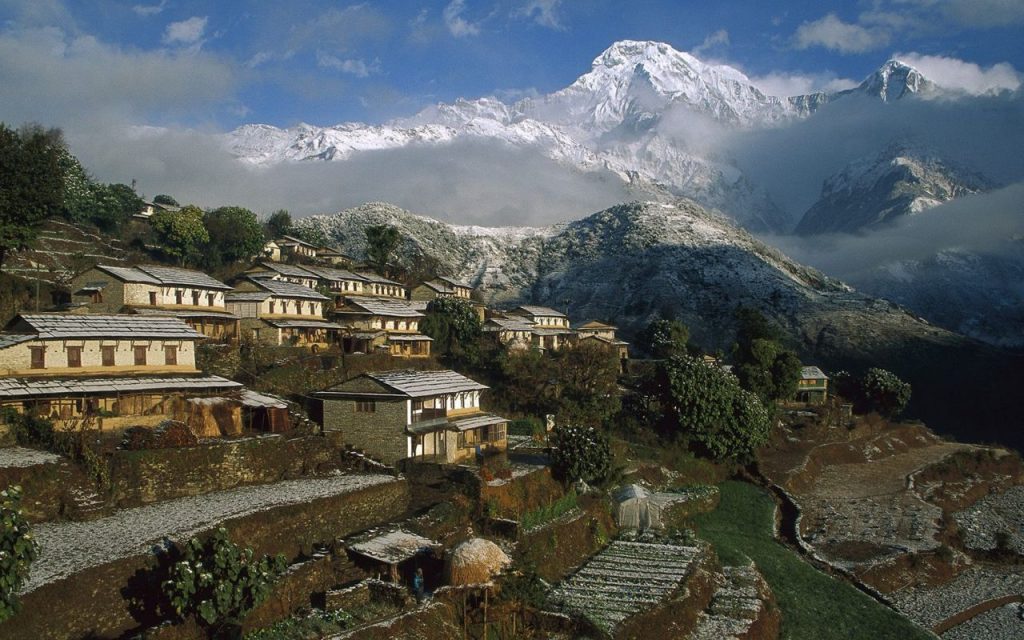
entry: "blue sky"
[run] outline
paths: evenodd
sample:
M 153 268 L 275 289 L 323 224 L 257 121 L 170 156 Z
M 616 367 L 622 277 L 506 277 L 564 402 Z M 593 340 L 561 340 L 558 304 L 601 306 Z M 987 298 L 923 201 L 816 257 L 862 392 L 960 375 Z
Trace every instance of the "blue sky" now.
M 490 94 L 505 99 L 557 90 L 588 70 L 593 57 L 619 39 L 660 40 L 707 60 L 733 64 L 772 93 L 791 94 L 813 89 L 843 87 L 862 79 L 895 53 L 911 58 L 940 81 L 974 87 L 1019 85 L 1024 57 L 1024 3 L 1019 0 L 883 0 L 831 3 L 740 1 L 712 3 L 663 0 L 460 0 L 347 3 L 301 0 L 286 2 L 245 2 L 178 0 L 63 2 L 59 0 L 0 0 L 0 119 L 10 122 L 36 120 L 71 130 L 113 122 L 226 130 L 250 121 L 287 126 L 303 121 L 324 126 L 348 120 L 375 122 L 413 114 L 428 104 Z

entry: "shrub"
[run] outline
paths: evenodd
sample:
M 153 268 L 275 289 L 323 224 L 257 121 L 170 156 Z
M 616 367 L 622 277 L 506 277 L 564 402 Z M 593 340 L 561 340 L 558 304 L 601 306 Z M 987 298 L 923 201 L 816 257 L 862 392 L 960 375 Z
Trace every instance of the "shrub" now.
M 861 390 L 865 401 L 869 408 L 887 417 L 893 417 L 899 414 L 906 408 L 911 396 L 911 385 L 905 382 L 889 371 L 878 368 L 871 368 L 866 373 L 861 382 Z
M 182 559 L 170 566 L 169 577 L 162 586 L 178 616 L 194 614 L 201 623 L 215 630 L 228 625 L 236 625 L 269 595 L 272 585 L 286 568 L 286 561 L 283 555 L 255 560 L 252 548 L 241 549 L 230 540 L 225 528 L 220 528 L 203 543 L 195 537 L 189 541 L 184 550 Z
M 1 420 L 10 426 L 16 441 L 18 445 L 41 448 L 52 451 L 56 445 L 56 440 L 53 425 L 50 420 L 29 414 L 19 413 L 10 408 L 5 408 L 2 414 Z
M 28 524 L 24 518 L 20 507 L 21 495 L 21 486 L 13 485 L 0 492 L 0 621 L 5 620 L 15 614 L 19 609 L 20 605 L 17 594 L 29 574 L 30 565 L 38 555 L 38 544 L 33 538 Z
M 566 481 L 583 480 L 588 483 L 603 480 L 608 474 L 611 464 L 611 453 L 609 440 L 607 436 L 593 427 L 584 427 L 560 425 L 553 430 L 549 440 L 552 446 L 551 458 L 555 474 Z

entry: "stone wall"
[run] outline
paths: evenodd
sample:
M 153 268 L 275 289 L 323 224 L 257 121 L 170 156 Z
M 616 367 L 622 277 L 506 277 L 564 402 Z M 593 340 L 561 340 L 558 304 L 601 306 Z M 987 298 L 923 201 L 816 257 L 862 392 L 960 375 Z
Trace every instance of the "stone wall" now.
M 408 447 L 405 426 L 407 422 L 407 401 L 376 401 L 374 412 L 355 412 L 355 401 L 348 400 L 324 399 L 323 404 L 323 422 L 325 431 L 341 431 L 346 442 L 370 455 L 390 464 L 408 456 Z
M 518 520 L 524 514 L 551 504 L 566 495 L 562 485 L 552 478 L 550 468 L 545 468 L 507 480 L 480 484 L 480 499 L 485 509 L 490 515 Z
M 231 441 L 223 441 L 182 448 L 133 451 L 115 451 L 111 459 L 111 503 L 119 508 L 152 503 L 180 497 L 197 495 L 252 484 L 262 484 L 314 475 L 353 465 L 352 459 L 341 455 L 342 447 L 334 440 L 315 435 L 289 439 L 278 434 Z
M 594 498 L 583 498 L 581 502 L 582 509 L 570 513 L 536 529 L 520 533 L 519 553 L 527 564 L 532 564 L 540 577 L 552 583 L 559 581 L 580 566 L 595 553 L 606 545 L 616 534 L 616 528 L 605 501 Z
M 159 558 L 153 553 L 128 557 L 82 571 L 67 578 L 43 585 L 22 597 L 23 610 L 0 625 L 0 636 L 6 640 L 37 640 L 77 638 L 116 638 L 138 629 L 156 626 L 164 615 L 159 612 L 160 579 Z M 398 518 L 405 513 L 408 502 L 407 482 L 396 480 L 345 494 L 272 509 L 222 522 L 236 543 L 253 548 L 257 555 L 283 553 L 288 559 L 310 554 L 315 543 L 331 543 L 337 539 Z

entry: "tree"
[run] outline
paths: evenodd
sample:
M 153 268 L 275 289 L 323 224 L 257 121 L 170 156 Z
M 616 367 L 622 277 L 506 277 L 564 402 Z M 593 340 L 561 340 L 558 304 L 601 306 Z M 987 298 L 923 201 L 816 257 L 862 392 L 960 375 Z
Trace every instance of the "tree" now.
M 12 485 L 0 492 L 0 621 L 5 620 L 15 614 L 21 608 L 17 595 L 29 574 L 30 565 L 37 558 L 39 546 L 32 536 L 29 525 L 25 519 L 20 508 L 22 494 L 20 485 Z
M 679 320 L 657 319 L 650 322 L 639 335 L 639 346 L 654 358 L 662 359 L 677 355 L 686 355 L 689 338 L 689 328 Z
M 796 391 L 801 371 L 802 364 L 794 352 L 782 345 L 783 333 L 757 310 L 742 308 L 737 311 L 738 328 L 736 344 L 733 351 L 733 371 L 744 389 L 754 392 L 765 404 L 791 397 Z
M 257 606 L 269 595 L 272 585 L 284 571 L 288 563 L 282 554 L 255 560 L 252 548 L 241 549 L 230 540 L 225 528 L 218 528 L 204 543 L 193 537 L 185 547 L 182 558 L 170 567 L 168 579 L 161 584 L 178 616 L 195 614 L 201 623 L 213 628 L 240 624 L 247 614 Z
M 603 345 L 589 341 L 570 347 L 564 348 L 549 356 L 552 361 L 552 369 L 557 385 L 556 397 L 557 403 L 556 413 L 563 422 L 578 424 L 601 425 L 618 413 L 621 405 L 621 396 L 618 385 L 620 363 L 616 353 Z
M 290 235 L 293 230 L 293 222 L 290 213 L 286 210 L 281 209 L 272 213 L 265 223 L 266 238 L 269 240 L 280 238 L 285 235 Z
M 189 205 L 176 212 L 157 211 L 150 218 L 150 223 L 165 254 L 176 259 L 179 265 L 194 264 L 199 258 L 202 250 L 210 240 L 204 223 L 204 212 L 194 205 Z
M 473 355 L 472 354 L 482 333 L 479 317 L 471 304 L 464 299 L 451 297 L 433 299 L 428 305 L 426 316 L 420 323 L 420 331 L 434 340 L 433 347 L 438 353 L 453 354 L 457 356 Z
M 607 436 L 593 427 L 558 425 L 551 433 L 548 440 L 552 447 L 551 454 L 552 467 L 557 476 L 568 482 L 579 480 L 589 483 L 606 479 L 611 466 L 611 453 L 609 440 Z
M 400 234 L 397 228 L 387 225 L 373 225 L 365 229 L 367 247 L 366 251 L 368 260 L 378 271 L 383 273 L 397 248 L 400 241 Z
M 209 237 L 209 248 L 205 255 L 205 264 L 210 268 L 246 260 L 260 254 L 265 243 L 263 229 L 255 213 L 248 209 L 234 206 L 226 206 L 209 211 L 206 215 L 204 221 Z
M 870 368 L 865 374 L 861 381 L 861 392 L 868 408 L 888 417 L 898 416 L 906 408 L 911 396 L 911 385 L 903 381 L 892 372 L 878 368 Z
M 163 194 L 159 194 L 153 197 L 152 202 L 156 204 L 175 207 L 179 207 L 180 206 L 177 200 L 169 195 Z
M 741 388 L 735 378 L 718 367 L 687 356 L 675 356 L 663 363 L 663 391 L 665 396 L 663 405 L 678 434 L 689 437 L 715 459 L 744 459 L 750 456 L 756 448 L 767 442 L 771 428 L 771 417 L 756 395 Z
M 60 165 L 61 155 L 64 148 L 61 131 L 57 129 L 45 130 L 38 126 L 30 126 L 17 133 L 0 123 L 0 269 L 10 252 L 25 249 L 34 241 L 43 222 L 60 214 L 64 204 L 64 177 Z
M 142 209 L 143 201 L 130 186 L 122 184 L 109 184 L 93 183 L 90 188 L 91 196 L 91 201 L 86 204 L 87 219 L 106 233 L 115 233 L 136 213 Z

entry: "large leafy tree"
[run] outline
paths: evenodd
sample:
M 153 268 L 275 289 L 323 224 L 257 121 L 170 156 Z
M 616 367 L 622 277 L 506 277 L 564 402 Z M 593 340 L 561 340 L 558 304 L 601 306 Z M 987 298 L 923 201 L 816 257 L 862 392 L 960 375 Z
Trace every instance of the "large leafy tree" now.
M 576 424 L 599 425 L 604 424 L 619 411 L 621 404 L 621 395 L 618 384 L 620 364 L 616 352 L 602 345 L 590 341 L 557 351 L 550 357 L 554 378 L 557 382 L 557 414 L 561 421 Z
M 176 207 L 180 206 L 177 200 L 173 197 L 169 195 L 165 194 L 159 194 L 154 196 L 152 200 L 153 203 L 163 205 Z
M 477 314 L 469 302 L 460 298 L 449 297 L 433 299 L 428 305 L 426 317 L 420 322 L 420 330 L 434 340 L 433 348 L 440 353 L 457 355 L 471 355 L 475 350 L 481 335 L 481 323 Z
M 367 260 L 380 272 L 384 272 L 393 256 L 400 242 L 400 234 L 397 228 L 387 225 L 375 225 L 365 228 Z
M 225 206 L 210 211 L 206 214 L 204 222 L 209 236 L 209 246 L 204 261 L 208 267 L 216 267 L 222 264 L 229 264 L 248 259 L 260 254 L 265 242 L 263 228 L 254 212 L 248 209 L 234 206 Z
M 64 179 L 60 162 L 64 146 L 61 133 L 58 129 L 45 130 L 37 126 L 30 126 L 16 132 L 0 123 L 0 269 L 10 252 L 25 249 L 37 237 L 40 226 L 46 219 L 61 214 L 64 203 Z
M 871 368 L 865 374 L 861 381 L 861 392 L 868 409 L 889 417 L 894 417 L 903 412 L 909 402 L 911 395 L 911 385 L 902 380 L 893 373 L 887 370 L 878 368 Z
M 791 397 L 796 391 L 801 371 L 801 362 L 794 352 L 783 345 L 783 333 L 758 311 L 751 309 L 740 309 L 737 313 L 738 326 L 736 344 L 733 351 L 734 372 L 743 388 L 753 392 L 766 403 Z
M 31 563 L 37 557 L 39 546 L 32 536 L 28 522 L 24 518 L 20 505 L 22 494 L 20 485 L 12 485 L 0 492 L 0 622 L 15 614 L 21 606 L 16 595 L 28 577 Z
M 181 265 L 195 264 L 199 260 L 202 251 L 209 241 L 209 236 L 204 225 L 204 212 L 194 205 L 187 205 L 177 212 L 159 211 L 151 215 L 150 222 L 164 253 L 173 258 Z
M 662 359 L 677 355 L 686 355 L 689 338 L 689 328 L 679 320 L 657 319 L 650 322 L 639 335 L 639 346 L 654 358 Z
M 664 401 L 667 416 L 680 436 L 687 437 L 715 459 L 744 459 L 749 457 L 757 447 L 767 442 L 771 428 L 771 417 L 756 395 L 741 388 L 734 377 L 720 368 L 687 356 L 675 356 L 663 363 L 664 379 L 663 383 Z
M 611 466 L 611 451 L 608 437 L 596 428 L 565 425 L 558 425 L 550 435 L 552 468 L 557 476 L 568 482 L 582 480 L 589 483 L 604 480 L 607 476 Z
M 293 221 L 290 213 L 286 210 L 281 209 L 272 213 L 268 218 L 265 224 L 266 238 L 273 239 L 279 238 L 285 235 L 291 235 L 293 231 Z
M 143 201 L 130 186 L 122 184 L 108 184 L 92 183 L 91 188 L 91 202 L 87 203 L 88 211 L 88 220 L 107 233 L 117 232 L 134 214 L 141 210 Z

